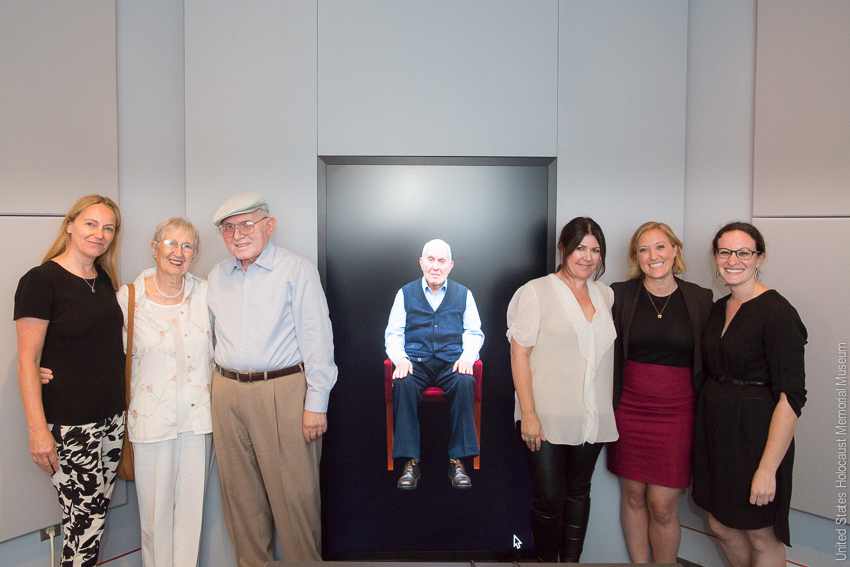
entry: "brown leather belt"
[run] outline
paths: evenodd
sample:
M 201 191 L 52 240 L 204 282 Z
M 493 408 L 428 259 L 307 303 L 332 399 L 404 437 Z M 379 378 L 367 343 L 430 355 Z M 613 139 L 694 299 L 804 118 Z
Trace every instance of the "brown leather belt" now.
M 248 382 L 265 381 L 284 376 L 295 374 L 304 371 L 303 363 L 277 370 L 260 372 L 240 372 L 226 369 L 214 362 L 214 367 L 219 374 L 227 378 L 242 382 Z

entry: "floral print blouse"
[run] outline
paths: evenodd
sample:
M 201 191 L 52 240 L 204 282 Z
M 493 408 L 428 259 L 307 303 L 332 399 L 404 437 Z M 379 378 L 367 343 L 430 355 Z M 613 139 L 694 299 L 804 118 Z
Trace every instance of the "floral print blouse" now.
M 151 443 L 178 438 L 178 432 L 193 431 L 196 435 L 212 432 L 210 403 L 212 344 L 210 317 L 207 305 L 208 282 L 187 273 L 183 301 L 167 321 L 156 316 L 157 308 L 146 296 L 144 280 L 154 274 L 156 268 L 143 271 L 135 281 L 135 312 L 131 383 L 131 399 L 128 415 L 128 434 L 133 443 Z M 117 292 L 118 302 L 124 314 L 124 343 L 126 348 L 128 305 L 128 286 L 124 285 Z M 186 406 L 178 408 L 178 403 Z

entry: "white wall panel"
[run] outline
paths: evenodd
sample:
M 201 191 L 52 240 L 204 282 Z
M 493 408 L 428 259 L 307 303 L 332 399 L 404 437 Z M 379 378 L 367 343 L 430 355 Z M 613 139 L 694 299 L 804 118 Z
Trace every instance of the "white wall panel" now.
M 755 216 L 850 216 L 850 3 L 845 0 L 774 0 L 759 2 L 758 15 L 753 198 L 753 210 Z
M 688 22 L 687 123 L 684 207 L 684 234 L 680 234 L 689 268 L 684 278 L 706 287 L 712 287 L 717 298 L 729 292 L 714 276 L 715 268 L 710 252 L 710 243 L 718 228 L 730 220 L 750 220 L 751 214 L 753 89 L 755 68 L 755 32 L 756 0 L 689 0 Z M 705 512 L 695 506 L 688 490 L 679 501 L 679 517 L 683 527 L 679 556 L 706 567 L 725 565 L 718 540 L 705 534 L 710 533 Z
M 117 48 L 119 66 L 118 73 L 119 191 L 123 222 L 121 242 L 121 283 L 130 283 L 143 269 L 154 266 L 149 247 L 156 226 L 162 219 L 185 214 L 184 96 L 183 81 L 183 0 L 164 0 L 156 2 L 137 2 L 133 0 L 119 0 L 117 6 Z
M 57 217 L 0 216 L 0 230 L 7 234 L 26 234 L 27 238 L 18 241 L 17 252 L 6 259 L 7 268 L 0 276 L 0 295 L 7 299 L 0 304 L 0 367 L 0 427 L 3 433 L 0 439 L 0 542 L 61 522 L 61 513 L 56 494 L 49 477 L 32 462 L 29 447 L 29 436 L 17 378 L 17 340 L 13 318 L 14 296 L 18 281 L 28 270 L 40 264 L 44 254 L 52 243 L 63 220 Z M 116 530 L 111 549 L 121 549 L 112 556 L 134 548 L 138 543 L 138 535 L 123 528 Z M 129 501 L 125 484 L 118 480 L 110 506 L 110 515 L 115 515 L 113 508 L 121 507 Z M 4 547 L 0 552 L 0 565 L 10 564 Z M 109 550 L 104 549 L 101 557 L 108 557 Z M 13 557 L 17 556 L 16 550 L 9 550 Z M 125 516 L 123 509 L 117 515 Z M 126 544 L 128 537 L 131 545 Z
M 315 0 L 299 2 L 236 2 L 225 0 L 185 0 L 184 5 L 185 33 L 186 165 L 186 213 L 200 228 L 204 249 L 195 270 L 201 276 L 228 254 L 220 236 L 212 223 L 213 214 L 225 200 L 236 193 L 255 190 L 265 196 L 278 223 L 275 242 L 315 260 L 317 256 L 317 192 L 316 43 L 317 9 Z
M 587 534 L 581 560 L 588 563 L 628 563 L 630 560 L 624 536 L 621 531 L 612 523 L 612 519 L 619 517 L 620 491 L 620 482 L 619 478 L 607 470 L 607 448 L 602 451 L 596 465 L 591 484 L 591 497 L 592 507 Z
M 606 0 L 600 1 L 560 0 L 560 20 L 558 119 L 558 227 L 578 215 L 593 217 L 603 227 L 608 245 L 609 269 L 604 281 L 613 281 L 625 278 L 628 242 L 634 230 L 648 219 L 665 222 L 678 232 L 682 232 L 684 194 L 686 77 L 688 16 L 687 3 L 674 0 Z
M 325 155 L 478 156 L 552 156 L 556 151 L 558 6 L 556 1 L 518 2 L 503 0 L 438 0 L 429 2 L 388 0 L 364 2 L 322 0 L 319 4 L 319 153 Z
M 95 0 L 60 2 L 45 0 L 4 0 L 0 5 L 0 154 L 0 213 L 65 213 L 76 198 L 96 192 L 117 199 L 117 156 L 115 3 Z
M 751 216 L 753 91 L 755 68 L 755 32 L 756 0 L 690 0 L 689 7 L 687 92 L 687 126 L 685 176 L 684 229 L 683 241 L 689 269 L 685 279 L 713 289 L 718 296 L 728 293 L 715 276 L 715 267 L 710 252 L 710 243 L 719 228 L 731 220 L 749 220 Z
M 4 270 L 0 271 L 0 291 L 4 299 L 0 304 L 0 401 L 0 428 L 4 432 L 0 437 L 0 535 L 0 542 L 59 522 L 62 514 L 49 476 L 33 463 L 30 455 L 28 429 L 17 380 L 17 341 L 13 319 L 14 295 L 19 279 L 30 269 L 38 264 L 54 239 L 61 224 L 61 218 L 0 217 L 0 230 L 5 234 L 27 234 L 26 238 L 17 239 L 16 253 L 7 256 Z
M 798 424 L 796 435 L 796 455 L 792 506 L 828 518 L 835 518 L 838 492 L 850 493 L 850 488 L 836 489 L 839 448 L 838 439 L 848 440 L 848 435 L 837 435 L 839 404 L 836 379 L 839 373 L 839 343 L 845 343 L 845 355 L 850 336 L 850 288 L 845 284 L 850 278 L 850 268 L 840 260 L 846 256 L 847 236 L 850 232 L 850 219 L 770 219 L 758 218 L 753 221 L 763 233 L 767 246 L 767 258 L 762 270 L 764 283 L 780 292 L 798 311 L 808 331 L 809 341 L 806 350 L 806 381 L 808 400 Z

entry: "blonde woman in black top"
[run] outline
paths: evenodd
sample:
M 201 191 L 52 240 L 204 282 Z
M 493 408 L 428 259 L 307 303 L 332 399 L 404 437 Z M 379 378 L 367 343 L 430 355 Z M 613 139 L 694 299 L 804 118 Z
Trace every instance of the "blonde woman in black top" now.
M 617 331 L 614 370 L 614 401 L 619 440 L 608 445 L 607 462 L 609 470 L 622 479 L 621 520 L 632 562 L 674 563 L 679 549 L 681 530 L 677 509 L 682 490 L 689 486 L 691 475 L 691 451 L 697 391 L 704 379 L 701 351 L 701 339 L 712 305 L 712 291 L 676 277 L 686 270 L 682 243 L 667 224 L 647 221 L 637 229 L 630 242 L 629 257 L 632 264 L 628 280 L 612 284 L 615 296 L 613 316 Z
M 77 201 L 64 218 L 55 242 L 39 266 L 31 270 L 21 278 L 15 296 L 14 316 L 18 341 L 18 378 L 30 436 L 30 447 L 33 461 L 52 478 L 63 513 L 62 566 L 92 566 L 96 564 L 105 516 L 112 490 L 123 438 L 125 393 L 122 333 L 123 318 L 115 293 L 118 286 L 117 265 L 117 237 L 120 230 L 120 212 L 112 199 L 91 194 Z M 52 369 L 54 378 L 42 386 L 39 366 Z

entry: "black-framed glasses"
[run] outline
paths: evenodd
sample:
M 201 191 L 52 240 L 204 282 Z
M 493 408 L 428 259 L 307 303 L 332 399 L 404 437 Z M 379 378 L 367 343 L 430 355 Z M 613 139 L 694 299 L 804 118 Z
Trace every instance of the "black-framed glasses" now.
M 228 236 L 232 236 L 238 227 L 242 235 L 248 235 L 254 232 L 257 224 L 270 217 L 267 216 L 255 221 L 244 221 L 235 224 L 231 223 L 228 223 L 220 225 L 219 229 L 222 234 Z
M 171 239 L 164 239 L 166 240 L 159 241 L 167 248 L 175 250 L 179 248 L 188 253 L 194 253 L 196 247 L 192 244 L 188 243 L 179 244 L 177 240 Z
M 732 250 L 725 248 L 720 248 L 715 252 L 715 256 L 724 259 L 729 259 L 734 254 L 739 260 L 743 260 L 745 261 L 751 259 L 755 255 L 761 254 L 760 252 L 749 250 L 751 249 L 744 248 L 736 250 Z

